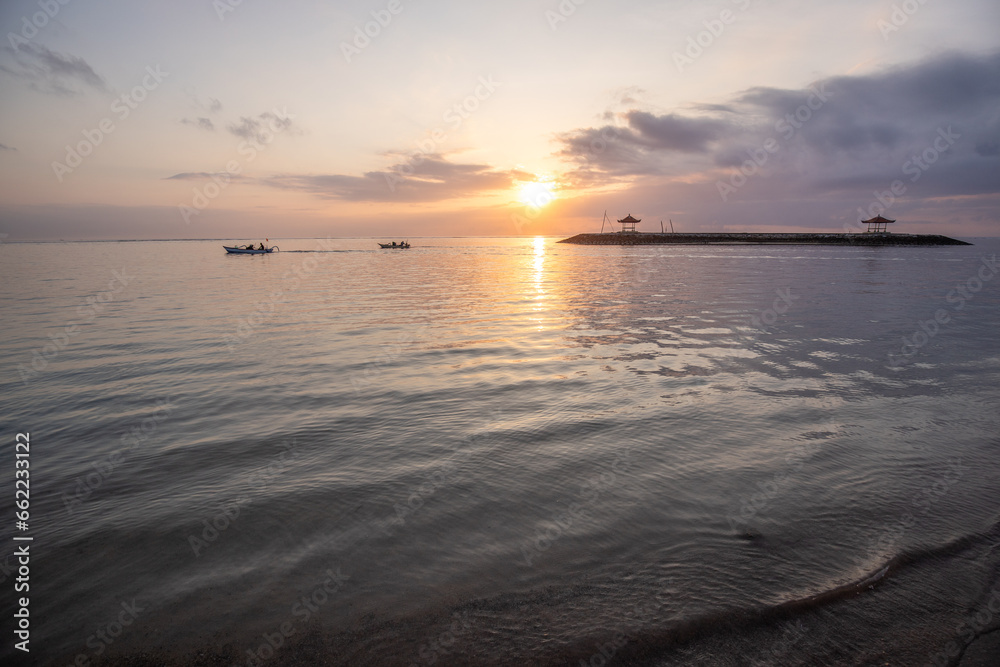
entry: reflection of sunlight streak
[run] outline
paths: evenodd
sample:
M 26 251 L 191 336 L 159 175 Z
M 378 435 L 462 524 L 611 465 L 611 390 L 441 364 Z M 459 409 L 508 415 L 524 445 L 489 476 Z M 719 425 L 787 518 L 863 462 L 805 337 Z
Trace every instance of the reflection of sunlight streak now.
M 543 287 L 543 275 L 545 256 L 545 239 L 539 236 L 534 238 L 534 265 L 535 305 L 534 310 L 539 313 L 544 310 L 542 302 L 545 298 L 545 291 Z M 542 317 L 533 318 L 538 324 L 538 329 L 543 330 Z

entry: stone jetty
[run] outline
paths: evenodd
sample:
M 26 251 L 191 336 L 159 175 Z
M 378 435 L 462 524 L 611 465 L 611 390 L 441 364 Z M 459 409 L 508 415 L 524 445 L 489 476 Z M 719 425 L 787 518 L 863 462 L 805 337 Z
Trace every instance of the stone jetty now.
M 726 233 L 656 233 L 634 232 L 613 232 L 609 233 L 583 233 L 558 242 L 591 245 L 635 245 L 658 244 L 723 245 L 833 245 L 856 246 L 917 246 L 972 245 L 966 242 L 941 235 L 886 233 Z

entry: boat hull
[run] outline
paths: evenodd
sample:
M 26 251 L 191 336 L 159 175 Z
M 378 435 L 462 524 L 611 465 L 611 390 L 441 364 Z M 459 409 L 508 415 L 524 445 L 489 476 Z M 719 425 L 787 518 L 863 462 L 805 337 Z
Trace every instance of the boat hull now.
M 223 246 L 227 253 L 232 254 L 267 254 L 272 252 L 277 249 L 277 246 L 266 248 L 262 250 L 258 249 L 250 249 L 235 247 Z

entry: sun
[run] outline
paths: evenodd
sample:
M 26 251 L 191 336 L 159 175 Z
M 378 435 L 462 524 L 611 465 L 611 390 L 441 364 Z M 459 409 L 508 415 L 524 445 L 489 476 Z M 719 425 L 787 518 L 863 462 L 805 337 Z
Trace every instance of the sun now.
M 557 198 L 556 192 L 557 186 L 556 182 L 551 180 L 537 180 L 537 181 L 525 183 L 520 187 L 518 198 L 519 201 L 527 206 L 535 208 L 543 208 Z

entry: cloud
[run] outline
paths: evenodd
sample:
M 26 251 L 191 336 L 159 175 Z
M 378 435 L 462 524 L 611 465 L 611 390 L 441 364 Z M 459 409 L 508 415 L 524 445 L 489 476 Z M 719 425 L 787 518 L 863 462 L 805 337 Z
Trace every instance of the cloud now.
M 187 125 L 192 125 L 204 130 L 215 131 L 215 126 L 212 120 L 206 117 L 198 117 L 194 119 L 182 118 L 180 122 Z
M 649 149 L 697 153 L 702 153 L 707 151 L 712 143 L 719 138 L 727 126 L 725 122 L 710 118 L 692 118 L 671 114 L 659 116 L 646 112 L 633 110 L 625 114 L 628 125 L 634 132 L 631 137 Z
M 205 180 L 215 178 L 223 179 L 227 181 L 232 180 L 238 180 L 244 178 L 243 176 L 226 172 L 182 172 L 165 178 L 164 180 Z
M 184 86 L 182 89 L 183 94 L 187 97 L 192 107 L 198 110 L 210 114 L 217 114 L 222 108 L 222 104 L 220 100 L 213 97 L 209 97 L 206 102 L 201 99 L 193 86 Z
M 17 149 L 13 147 L 0 143 L 0 150 L 5 151 L 12 151 L 17 152 Z
M 228 131 L 238 137 L 248 140 L 252 140 L 258 143 L 269 143 L 272 139 L 275 132 L 296 132 L 297 128 L 293 124 L 291 116 L 282 117 L 267 110 L 256 117 L 241 117 L 239 123 L 227 125 Z
M 426 154 L 422 159 L 395 164 L 388 170 L 367 172 L 360 176 L 335 174 L 291 175 L 278 175 L 261 181 L 275 188 L 308 192 L 324 198 L 351 201 L 399 202 L 434 202 L 473 196 L 510 189 L 516 181 L 534 178 L 530 174 L 516 170 L 499 170 L 483 164 L 462 164 L 451 162 L 439 154 Z
M 0 63 L 0 70 L 18 79 L 27 82 L 30 87 L 40 92 L 65 96 L 82 94 L 82 88 L 89 88 L 102 92 L 112 92 L 106 82 L 83 58 L 53 51 L 39 44 L 33 43 L 18 44 L 17 48 L 4 47 L 3 52 L 10 61 L 10 65 Z
M 613 121 L 601 127 L 581 128 L 557 135 L 557 154 L 570 165 L 566 177 L 576 185 L 646 178 L 701 180 L 713 183 L 742 167 L 771 140 L 778 150 L 766 153 L 767 162 L 754 168 L 754 189 L 762 196 L 798 196 L 803 190 L 830 195 L 852 188 L 884 188 L 895 179 L 920 183 L 924 192 L 1000 193 L 1000 114 L 1000 53 L 982 56 L 950 52 L 924 61 L 861 76 L 828 77 L 799 90 L 757 86 L 734 94 L 722 104 L 695 104 L 689 112 L 660 114 L 637 107 L 613 114 Z M 939 131 L 955 139 L 943 151 Z M 913 167 L 926 154 L 927 169 Z
M 424 154 L 420 160 L 412 159 L 392 165 L 388 170 L 366 172 L 361 175 L 329 174 L 280 174 L 268 177 L 256 178 L 209 172 L 182 172 L 169 176 L 164 180 L 178 180 L 239 179 L 283 190 L 304 192 L 325 199 L 360 202 L 436 202 L 477 196 L 511 189 L 517 181 L 534 180 L 534 175 L 518 170 L 499 170 L 488 165 L 455 163 L 438 154 Z

